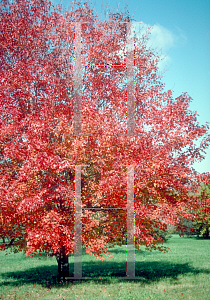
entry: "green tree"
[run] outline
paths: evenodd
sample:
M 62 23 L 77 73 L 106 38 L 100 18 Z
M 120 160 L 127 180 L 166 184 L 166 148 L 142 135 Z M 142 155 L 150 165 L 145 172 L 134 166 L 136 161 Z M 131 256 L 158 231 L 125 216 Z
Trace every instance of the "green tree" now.
M 198 203 L 199 207 L 196 211 L 196 218 L 194 222 L 193 222 L 195 230 L 195 233 L 196 231 L 197 235 L 201 235 L 205 238 L 209 238 L 210 236 L 210 183 L 204 183 L 204 181 L 201 185 L 201 189 L 200 187 L 198 194 L 199 199 Z

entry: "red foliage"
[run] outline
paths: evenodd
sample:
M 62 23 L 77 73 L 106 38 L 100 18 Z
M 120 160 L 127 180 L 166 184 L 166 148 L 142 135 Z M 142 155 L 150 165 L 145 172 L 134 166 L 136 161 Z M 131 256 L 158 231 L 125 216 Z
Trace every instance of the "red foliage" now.
M 145 48 L 143 41 L 136 41 L 135 58 L 135 137 L 119 136 L 126 133 L 127 97 L 126 86 L 120 86 L 119 77 L 126 81 L 126 68 L 124 58 L 118 54 L 126 42 L 126 21 L 130 21 L 128 16 L 110 14 L 108 22 L 99 22 L 87 4 L 63 15 L 60 10 L 53 8 L 50 2 L 43 0 L 19 0 L 12 4 L 5 0 L 1 4 L 0 14 L 1 42 L 0 59 L 0 149 L 1 161 L 0 184 L 0 210 L 1 216 L 0 237 L 8 236 L 14 239 L 19 249 L 27 249 L 27 254 L 34 254 L 39 251 L 52 249 L 56 254 L 62 245 L 68 253 L 74 252 L 74 165 L 90 165 L 82 170 L 82 176 L 84 184 L 82 191 L 82 206 L 117 207 L 126 209 L 127 202 L 126 197 L 127 180 L 126 165 L 135 165 L 135 245 L 144 244 L 148 247 L 156 248 L 157 243 L 163 241 L 157 234 L 157 229 L 166 230 L 166 223 L 178 224 L 178 217 L 190 217 L 189 209 L 197 202 L 189 196 L 189 191 L 195 190 L 200 177 L 191 167 L 192 163 L 203 158 L 202 152 L 209 144 L 208 125 L 200 126 L 197 122 L 196 115 L 189 110 L 190 97 L 185 93 L 174 100 L 171 91 L 164 91 L 158 72 L 158 58 Z M 99 257 L 106 252 L 106 245 L 123 237 L 126 230 L 126 211 L 108 211 L 98 219 L 96 212 L 84 211 L 82 219 L 83 225 L 83 233 L 82 240 L 88 251 Z M 74 98 L 73 90 L 74 46 L 74 22 L 81 22 L 82 40 L 83 85 L 82 100 L 82 132 L 90 136 L 73 136 Z M 193 142 L 203 136 L 203 142 L 199 148 Z M 104 229 L 103 234 L 99 226 Z

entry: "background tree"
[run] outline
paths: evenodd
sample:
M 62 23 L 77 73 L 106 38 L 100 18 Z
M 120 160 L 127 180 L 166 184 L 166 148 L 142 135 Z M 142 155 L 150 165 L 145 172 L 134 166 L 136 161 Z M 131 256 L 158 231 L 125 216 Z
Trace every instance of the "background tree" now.
M 199 199 L 198 204 L 199 207 L 196 211 L 196 217 L 193 223 L 197 235 L 201 235 L 205 238 L 209 238 L 210 230 L 210 185 L 209 181 L 208 183 L 203 182 L 199 190 L 198 195 Z
M 171 91 L 165 91 L 158 72 L 158 57 L 150 50 L 146 49 L 145 36 L 135 39 L 135 65 L 134 69 L 135 81 L 135 136 L 126 136 L 127 130 L 127 87 L 126 83 L 127 73 L 126 60 L 127 22 L 132 21 L 128 14 L 110 13 L 108 21 L 100 22 L 87 4 L 76 3 L 70 12 L 63 12 L 46 0 L 18 0 L 13 3 L 2 0 L 0 12 L 1 35 L 0 66 L 0 110 L 0 148 L 1 152 L 0 195 L 0 210 L 1 218 L 0 237 L 8 236 L 10 246 L 16 246 L 17 250 L 26 250 L 27 256 L 51 250 L 57 258 L 60 275 L 68 276 L 68 255 L 74 251 L 74 203 L 75 191 L 74 180 L 75 174 L 74 165 L 86 165 L 82 170 L 83 185 L 82 196 L 83 215 L 82 219 L 83 233 L 82 237 L 83 245 L 87 252 L 103 260 L 103 253 L 107 253 L 107 246 L 113 245 L 117 241 L 121 245 L 126 232 L 127 178 L 127 165 L 135 165 L 135 247 L 144 244 L 147 248 L 165 250 L 157 244 L 165 240 L 158 234 L 159 229 L 165 231 L 168 223 L 182 228 L 179 217 L 191 218 L 191 209 L 197 205 L 196 199 L 189 197 L 189 191 L 196 191 L 200 177 L 191 166 L 195 161 L 203 159 L 203 152 L 209 146 L 208 125 L 201 126 L 197 123 L 196 114 L 189 110 L 190 97 L 185 93 L 174 100 Z M 75 23 L 81 23 L 82 51 L 82 83 L 79 87 L 74 79 Z M 85 135 L 74 136 L 74 102 L 80 90 L 82 91 L 82 128 Z M 98 213 L 84 208 L 121 207 L 122 211 L 107 211 Z M 198 146 L 193 142 L 202 137 L 202 143 Z M 3 243 L 0 249 L 5 249 L 7 245 Z

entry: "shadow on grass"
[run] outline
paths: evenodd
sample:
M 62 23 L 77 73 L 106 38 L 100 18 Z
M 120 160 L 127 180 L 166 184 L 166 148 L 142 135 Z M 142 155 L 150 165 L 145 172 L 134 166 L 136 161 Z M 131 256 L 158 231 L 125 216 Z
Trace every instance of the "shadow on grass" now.
M 210 237 L 205 237 L 201 236 L 197 237 L 198 236 L 194 237 L 192 237 L 196 240 L 210 240 Z M 188 238 L 187 236 L 186 238 Z
M 176 280 L 178 275 L 183 274 L 187 274 L 189 273 L 194 274 L 205 273 L 210 274 L 210 271 L 203 269 L 198 269 L 194 268 L 187 263 L 183 264 L 178 264 L 167 262 L 152 261 L 154 262 L 136 262 L 136 276 L 142 277 L 145 279 L 137 279 L 143 282 L 149 284 L 156 281 L 156 282 L 164 278 L 170 278 Z M 8 272 L 2 275 L 5 282 L 0 283 L 0 285 L 13 286 L 19 286 L 25 284 L 32 284 L 41 285 L 48 288 L 61 286 L 62 288 L 63 284 L 58 284 L 55 279 L 57 272 L 57 265 L 53 266 L 41 266 L 36 268 L 32 268 L 28 267 L 28 269 L 24 271 L 20 271 Z M 116 263 L 111 261 L 104 263 L 102 266 L 101 262 L 91 263 L 83 263 L 83 276 L 90 277 L 92 278 L 86 281 L 97 281 L 97 283 L 107 284 L 115 282 L 122 282 L 126 281 L 122 277 L 126 277 L 126 263 Z M 73 263 L 70 263 L 70 276 L 73 276 L 73 270 L 74 266 Z M 80 284 L 85 280 L 75 280 L 73 284 Z

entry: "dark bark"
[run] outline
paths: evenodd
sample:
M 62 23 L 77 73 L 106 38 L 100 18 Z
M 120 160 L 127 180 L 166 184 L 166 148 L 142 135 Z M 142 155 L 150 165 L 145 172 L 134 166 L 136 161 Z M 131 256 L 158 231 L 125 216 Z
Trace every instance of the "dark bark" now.
M 206 230 L 204 234 L 203 235 L 204 238 L 209 238 L 209 228 L 206 228 Z
M 69 269 L 68 254 L 65 253 L 65 247 L 63 246 L 61 246 L 60 252 L 58 254 L 56 258 L 58 263 L 58 275 L 57 277 L 59 281 L 62 277 L 64 281 L 65 279 L 65 277 L 69 277 Z

